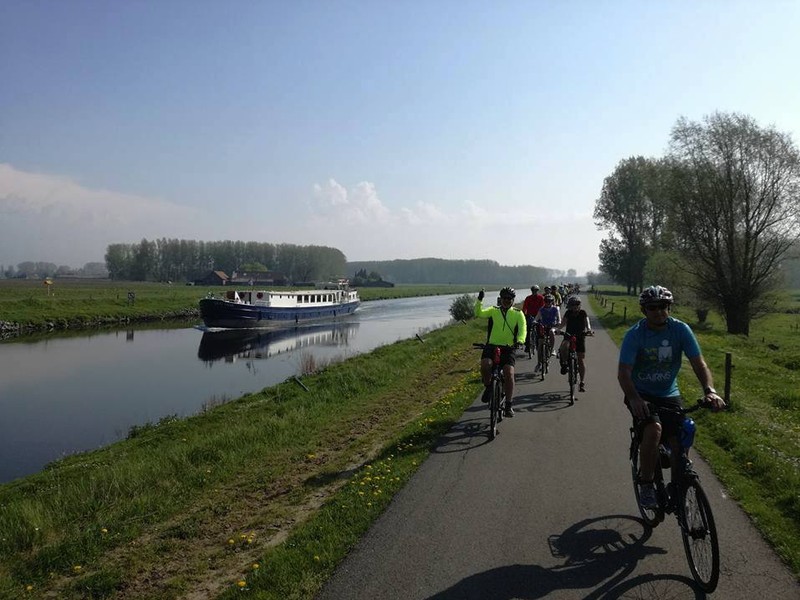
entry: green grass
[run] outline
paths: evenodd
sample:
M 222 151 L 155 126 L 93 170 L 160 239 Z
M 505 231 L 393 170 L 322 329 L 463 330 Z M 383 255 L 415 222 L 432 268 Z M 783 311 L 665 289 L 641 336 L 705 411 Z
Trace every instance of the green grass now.
M 715 387 L 722 393 L 725 381 L 725 356 L 731 354 L 733 367 L 730 383 L 730 410 L 718 414 L 702 413 L 697 416 L 698 430 L 695 445 L 708 461 L 721 481 L 796 574 L 800 576 L 800 315 L 790 312 L 774 312 L 752 322 L 750 337 L 727 334 L 723 319 L 711 312 L 706 323 L 698 323 L 695 312 L 677 304 L 672 315 L 690 324 L 698 338 L 705 358 L 714 375 Z M 601 299 L 589 295 L 592 306 L 615 341 L 619 344 L 628 327 L 640 316 L 637 297 L 626 296 L 623 289 L 603 286 Z M 679 382 L 684 398 L 693 399 L 702 395 L 688 362 L 681 372 Z M 800 296 L 795 290 L 776 306 L 776 310 L 786 311 L 800 309 Z M 626 323 L 623 318 L 626 308 L 628 317 Z
M 469 343 L 482 338 L 484 326 L 474 321 L 425 334 L 425 343 L 408 339 L 301 378 L 308 392 L 291 380 L 184 420 L 168 419 L 104 449 L 68 457 L 31 476 L 0 486 L 0 598 L 22 598 L 28 585 L 33 593 L 65 598 L 173 598 L 202 586 L 211 595 L 240 593 L 238 581 L 261 598 L 311 598 L 335 566 L 418 467 L 439 436 L 449 428 L 479 393 L 478 360 Z M 280 544 L 284 532 L 291 536 Z
M 24 324 L 31 329 L 69 329 L 118 324 L 122 322 L 142 322 L 167 319 L 195 319 L 199 318 L 198 301 L 209 293 L 219 294 L 227 288 L 216 286 L 192 286 L 147 282 L 133 282 L 57 280 L 49 291 L 40 280 L 0 280 L 0 322 Z M 396 298 L 476 292 L 481 288 L 474 286 L 442 284 L 438 285 L 403 285 L 392 288 L 359 288 L 359 296 L 365 301 Z M 128 302 L 128 291 L 136 293 L 133 304 Z

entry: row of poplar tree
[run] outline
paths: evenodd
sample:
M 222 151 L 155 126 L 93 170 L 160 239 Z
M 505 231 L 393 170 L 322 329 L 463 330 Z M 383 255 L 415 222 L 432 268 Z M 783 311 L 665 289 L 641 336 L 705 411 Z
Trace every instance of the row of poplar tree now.
M 344 276 L 346 271 L 346 257 L 339 249 L 322 246 L 235 241 L 201 241 L 165 238 L 151 241 L 143 238 L 139 244 L 112 244 L 108 246 L 105 259 L 110 278 L 116 280 L 192 281 L 202 277 L 212 270 L 224 271 L 229 277 L 237 271 L 269 270 L 280 274 L 290 282 L 308 282 Z

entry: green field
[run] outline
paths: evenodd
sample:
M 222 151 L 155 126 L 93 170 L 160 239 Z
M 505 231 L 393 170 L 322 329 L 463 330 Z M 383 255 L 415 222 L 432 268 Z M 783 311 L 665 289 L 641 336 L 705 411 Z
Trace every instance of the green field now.
M 698 323 L 695 311 L 677 304 L 672 315 L 690 324 L 698 337 L 705 358 L 714 375 L 715 387 L 722 393 L 725 387 L 725 355 L 730 353 L 733 367 L 730 382 L 730 410 L 714 414 L 703 411 L 694 418 L 698 421 L 697 448 L 710 463 L 718 477 L 796 574 L 800 573 L 800 313 L 800 291 L 793 291 L 775 306 L 775 311 L 752 322 L 750 337 L 727 334 L 721 316 L 711 312 L 706 323 Z M 627 329 L 640 315 L 637 298 L 625 295 L 622 287 L 602 287 L 602 297 L 590 297 L 593 308 L 618 345 Z M 691 398 L 690 390 L 700 390 L 689 366 L 681 371 L 680 387 Z

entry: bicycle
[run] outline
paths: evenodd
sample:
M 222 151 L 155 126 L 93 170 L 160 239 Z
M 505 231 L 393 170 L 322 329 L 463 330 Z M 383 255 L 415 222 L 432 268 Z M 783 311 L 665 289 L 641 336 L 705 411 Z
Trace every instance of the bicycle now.
M 489 437 L 492 441 L 496 436 L 498 432 L 497 426 L 503 419 L 506 403 L 504 388 L 504 377 L 500 363 L 501 346 L 494 346 L 493 362 L 491 374 L 490 393 L 489 399 L 490 421 Z M 473 343 L 473 348 L 479 349 L 483 350 L 487 345 L 482 343 Z
M 631 427 L 630 463 L 636 501 L 645 525 L 654 529 L 664 518 L 665 514 L 675 514 L 681 533 L 689 567 L 694 580 L 704 592 L 711 593 L 716 589 L 720 571 L 720 556 L 717 532 L 711 506 L 687 455 L 687 451 L 692 445 L 694 434 L 694 422 L 686 417 L 679 433 L 681 448 L 681 473 L 677 481 L 664 485 L 663 469 L 671 468 L 669 444 L 660 443 L 654 477 L 657 494 L 658 506 L 652 509 L 643 507 L 640 502 L 639 481 L 639 435 L 636 427 Z M 712 405 L 701 400 L 695 407 L 672 410 L 661 407 L 658 410 L 685 415 L 701 408 L 708 408 Z
M 539 357 L 538 363 L 541 380 L 543 381 L 549 369 L 549 361 L 553 348 L 550 340 L 549 331 L 552 328 L 544 326 L 540 323 L 536 323 L 537 331 L 536 335 L 538 339 Z
M 535 354 L 537 345 L 536 327 L 532 317 L 526 316 L 527 320 L 526 343 L 526 351 L 528 358 L 532 360 Z
M 558 331 L 557 333 L 563 336 L 568 343 L 567 374 L 569 386 L 569 395 L 570 405 L 574 405 L 575 399 L 575 388 L 578 381 L 579 369 L 577 351 L 577 336 L 569 334 L 565 331 Z M 593 335 L 589 332 L 584 332 L 580 335 Z

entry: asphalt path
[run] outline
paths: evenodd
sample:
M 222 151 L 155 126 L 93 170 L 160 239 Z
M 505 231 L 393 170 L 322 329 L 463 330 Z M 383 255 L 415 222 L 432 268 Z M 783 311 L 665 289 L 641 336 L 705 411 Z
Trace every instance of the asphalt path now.
M 587 391 L 570 407 L 566 377 L 560 375 L 555 358 L 545 381 L 533 376 L 533 361 L 519 355 L 516 368 L 515 417 L 501 421 L 497 438 L 489 442 L 487 407 L 477 398 L 340 567 L 318 596 L 319 600 L 425 599 L 429 600 L 573 598 L 596 599 L 624 598 L 673 599 L 706 597 L 693 584 L 676 520 L 670 515 L 656 529 L 648 530 L 640 520 L 633 493 L 628 457 L 630 419 L 616 381 L 617 347 L 592 316 L 595 337 L 587 339 Z M 720 538 L 721 576 L 714 597 L 729 599 L 799 599 L 800 586 L 697 454 L 692 457 L 712 505 Z M 683 390 L 688 398 L 700 390 Z

